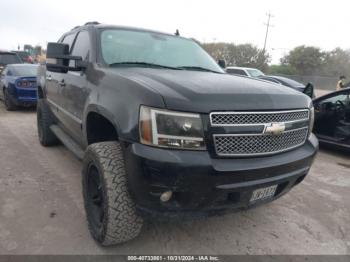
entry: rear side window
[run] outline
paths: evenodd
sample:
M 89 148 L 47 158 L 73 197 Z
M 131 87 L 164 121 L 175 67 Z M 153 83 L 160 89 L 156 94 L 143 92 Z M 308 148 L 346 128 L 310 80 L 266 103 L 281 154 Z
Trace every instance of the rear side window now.
M 7 64 L 11 64 L 22 63 L 22 62 L 19 57 L 15 54 L 0 54 L 0 64 L 7 65 Z
M 75 36 L 75 34 L 68 34 L 70 35 L 66 35 L 63 40 L 62 43 L 68 44 L 69 46 L 69 50 L 71 50 L 72 46 Z
M 226 71 L 227 73 L 232 74 L 247 76 L 247 75 L 243 70 L 237 69 L 232 69 L 228 68 Z
M 73 50 L 71 52 L 72 55 L 75 56 L 80 56 L 84 59 L 82 60 L 88 60 L 90 51 L 90 40 L 89 35 L 87 31 L 80 31 L 78 35 L 74 44 Z

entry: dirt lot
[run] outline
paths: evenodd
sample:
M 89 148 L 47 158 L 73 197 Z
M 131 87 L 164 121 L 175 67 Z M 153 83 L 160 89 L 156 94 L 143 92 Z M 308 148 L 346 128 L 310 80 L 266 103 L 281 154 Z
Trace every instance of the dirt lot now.
M 287 195 L 272 203 L 246 212 L 231 214 L 199 221 L 172 224 L 168 223 L 156 223 L 146 225 L 140 237 L 133 241 L 123 245 L 110 248 L 100 248 L 90 237 L 86 225 L 81 193 L 81 163 L 68 151 L 62 146 L 47 148 L 40 147 L 37 139 L 36 130 L 35 111 L 6 112 L 0 101 L 0 254 L 108 254 L 112 253 L 125 254 L 156 254 L 160 253 L 187 254 L 313 254 L 350 254 L 350 155 L 321 150 L 310 174 L 303 183 Z

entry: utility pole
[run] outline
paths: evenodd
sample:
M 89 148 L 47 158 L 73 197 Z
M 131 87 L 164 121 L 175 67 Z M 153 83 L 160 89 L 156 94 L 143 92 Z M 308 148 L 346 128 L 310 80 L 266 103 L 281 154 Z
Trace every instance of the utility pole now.
M 266 27 L 266 32 L 264 44 L 263 51 L 264 53 L 266 49 L 266 45 L 269 31 L 269 27 L 273 27 L 272 26 L 270 23 L 271 18 L 274 17 L 271 13 L 272 12 L 270 12 L 266 14 L 268 18 L 267 23 L 265 23 Z

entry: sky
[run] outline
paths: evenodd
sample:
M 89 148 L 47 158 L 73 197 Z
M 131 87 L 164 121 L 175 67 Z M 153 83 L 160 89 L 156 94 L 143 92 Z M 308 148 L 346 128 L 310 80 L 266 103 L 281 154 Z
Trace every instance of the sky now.
M 86 0 L 0 0 L 0 49 L 17 49 L 19 44 L 22 49 L 24 44 L 39 45 L 45 46 L 47 42 L 56 41 L 61 35 L 77 25 L 81 25 L 88 21 L 97 21 L 101 23 L 132 26 L 145 28 L 172 33 L 179 29 L 181 35 L 187 37 L 193 37 L 202 42 L 231 42 L 236 44 L 251 43 L 260 48 L 263 47 L 266 30 L 267 13 L 272 12 L 271 25 L 267 41 L 267 50 L 272 57 L 272 64 L 277 64 L 282 56 L 295 47 L 301 45 L 310 45 L 319 47 L 324 50 L 330 50 L 339 47 L 350 50 L 349 18 L 350 2 L 346 0 L 307 0 L 251 0 L 247 1 L 225 0 L 104 0 L 93 1 Z

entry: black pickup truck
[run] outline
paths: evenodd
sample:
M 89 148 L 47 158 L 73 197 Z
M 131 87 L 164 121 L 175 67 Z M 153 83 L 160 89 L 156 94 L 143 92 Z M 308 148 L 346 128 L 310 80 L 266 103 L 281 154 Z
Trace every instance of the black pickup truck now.
M 39 140 L 43 146 L 51 146 L 61 141 L 78 157 L 83 160 L 82 185 L 88 224 L 92 237 L 104 246 L 127 241 L 137 236 L 140 232 L 144 219 L 183 219 L 223 213 L 229 210 L 241 210 L 271 201 L 283 195 L 304 179 L 310 168 L 318 148 L 318 141 L 311 132 L 313 124 L 313 109 L 311 99 L 304 94 L 259 80 L 229 75 L 195 42 L 180 36 L 142 29 L 98 24 L 94 22 L 77 27 L 63 35 L 56 43 L 48 43 L 46 64 L 40 68 L 38 78 L 38 96 L 37 119 Z

